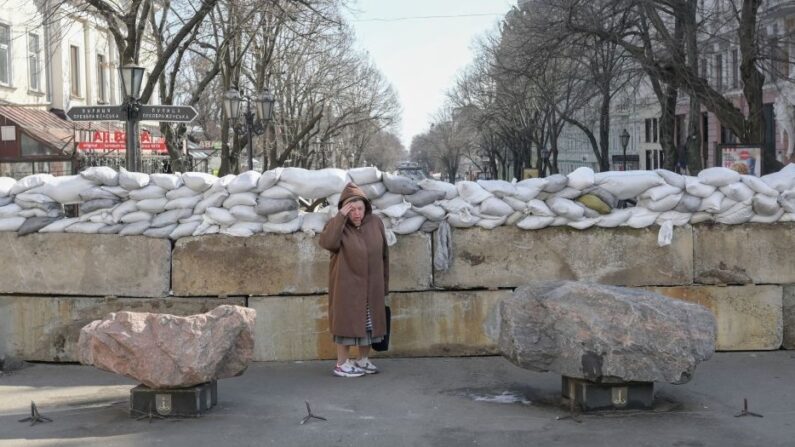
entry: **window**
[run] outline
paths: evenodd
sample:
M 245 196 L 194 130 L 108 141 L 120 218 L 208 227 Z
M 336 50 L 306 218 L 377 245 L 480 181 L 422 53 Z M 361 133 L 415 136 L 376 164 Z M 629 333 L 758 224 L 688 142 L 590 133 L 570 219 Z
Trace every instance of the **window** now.
M 656 143 L 658 140 L 658 118 L 647 118 L 645 121 L 645 143 Z
M 715 69 L 714 73 L 715 79 L 715 88 L 719 91 L 723 91 L 723 69 L 722 71 L 723 65 L 722 54 L 715 54 Z
M 104 55 L 100 54 L 97 54 L 96 66 L 97 74 L 97 95 L 98 103 L 108 103 L 106 81 L 107 80 L 106 73 L 106 64 Z
M 80 57 L 79 48 L 75 46 L 70 46 L 70 84 L 71 86 L 70 91 L 73 96 L 80 96 Z
M 652 121 L 653 126 L 652 133 L 652 138 L 655 143 L 658 141 L 658 130 L 657 128 L 658 124 L 658 120 L 659 119 L 655 118 Z
M 10 47 L 11 42 L 10 39 L 10 26 L 4 24 L 0 24 L 0 84 L 10 85 L 11 81 L 11 70 Z
M 726 144 L 736 144 L 737 142 L 736 136 L 734 134 L 730 129 L 725 127 L 721 124 L 721 143 Z
M 39 35 L 31 33 L 28 37 L 29 83 L 30 90 L 35 91 L 41 91 L 40 61 L 40 40 Z
M 731 62 L 730 73 L 731 79 L 730 78 L 731 88 L 739 88 L 739 49 L 735 48 L 731 51 Z
M 645 150 L 645 159 L 646 163 L 645 168 L 647 170 L 653 170 L 662 168 L 663 164 L 663 152 L 660 150 Z

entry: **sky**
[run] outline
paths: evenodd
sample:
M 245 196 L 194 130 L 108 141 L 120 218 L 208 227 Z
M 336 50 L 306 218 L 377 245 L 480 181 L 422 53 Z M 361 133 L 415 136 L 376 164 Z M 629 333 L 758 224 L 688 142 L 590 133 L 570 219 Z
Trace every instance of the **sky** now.
M 443 105 L 445 92 L 453 85 L 457 74 L 473 60 L 473 40 L 493 29 L 516 2 L 515 0 L 355 0 L 352 4 L 353 10 L 350 19 L 355 29 L 359 46 L 368 53 L 398 94 L 402 109 L 401 140 L 408 151 L 413 136 L 427 130 L 433 113 Z

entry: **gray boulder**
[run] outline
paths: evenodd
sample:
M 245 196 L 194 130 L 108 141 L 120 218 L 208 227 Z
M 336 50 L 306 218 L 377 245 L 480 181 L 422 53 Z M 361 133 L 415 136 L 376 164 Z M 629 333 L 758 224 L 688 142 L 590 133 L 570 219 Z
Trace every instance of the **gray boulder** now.
M 691 379 L 697 364 L 710 358 L 714 352 L 716 325 L 714 316 L 702 306 L 672 299 L 644 290 L 568 281 L 534 283 L 519 288 L 499 305 L 499 347 L 503 355 L 518 366 L 536 371 L 554 371 L 566 376 L 604 383 L 635 381 L 685 383 Z

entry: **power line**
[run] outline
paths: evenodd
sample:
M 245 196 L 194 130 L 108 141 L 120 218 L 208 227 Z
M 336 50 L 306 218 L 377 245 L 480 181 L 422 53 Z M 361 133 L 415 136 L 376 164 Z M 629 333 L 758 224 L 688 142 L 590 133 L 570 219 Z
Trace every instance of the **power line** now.
M 481 13 L 479 14 L 468 14 L 446 15 L 420 16 L 412 16 L 392 18 L 374 18 L 353 20 L 353 22 L 391 22 L 413 20 L 449 19 L 458 18 L 478 17 L 493 16 L 504 16 L 504 13 Z

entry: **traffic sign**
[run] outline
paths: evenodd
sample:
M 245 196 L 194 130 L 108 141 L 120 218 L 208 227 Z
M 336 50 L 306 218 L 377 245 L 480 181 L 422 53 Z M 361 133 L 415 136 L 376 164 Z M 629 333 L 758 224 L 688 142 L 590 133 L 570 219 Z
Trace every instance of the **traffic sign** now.
M 77 106 L 69 109 L 66 113 L 67 117 L 74 121 L 124 121 L 127 119 L 127 115 L 121 106 Z
M 185 123 L 193 121 L 197 116 L 197 112 L 193 107 L 189 106 L 159 105 L 143 105 L 140 112 L 140 119 L 146 121 L 175 122 L 183 122 Z

